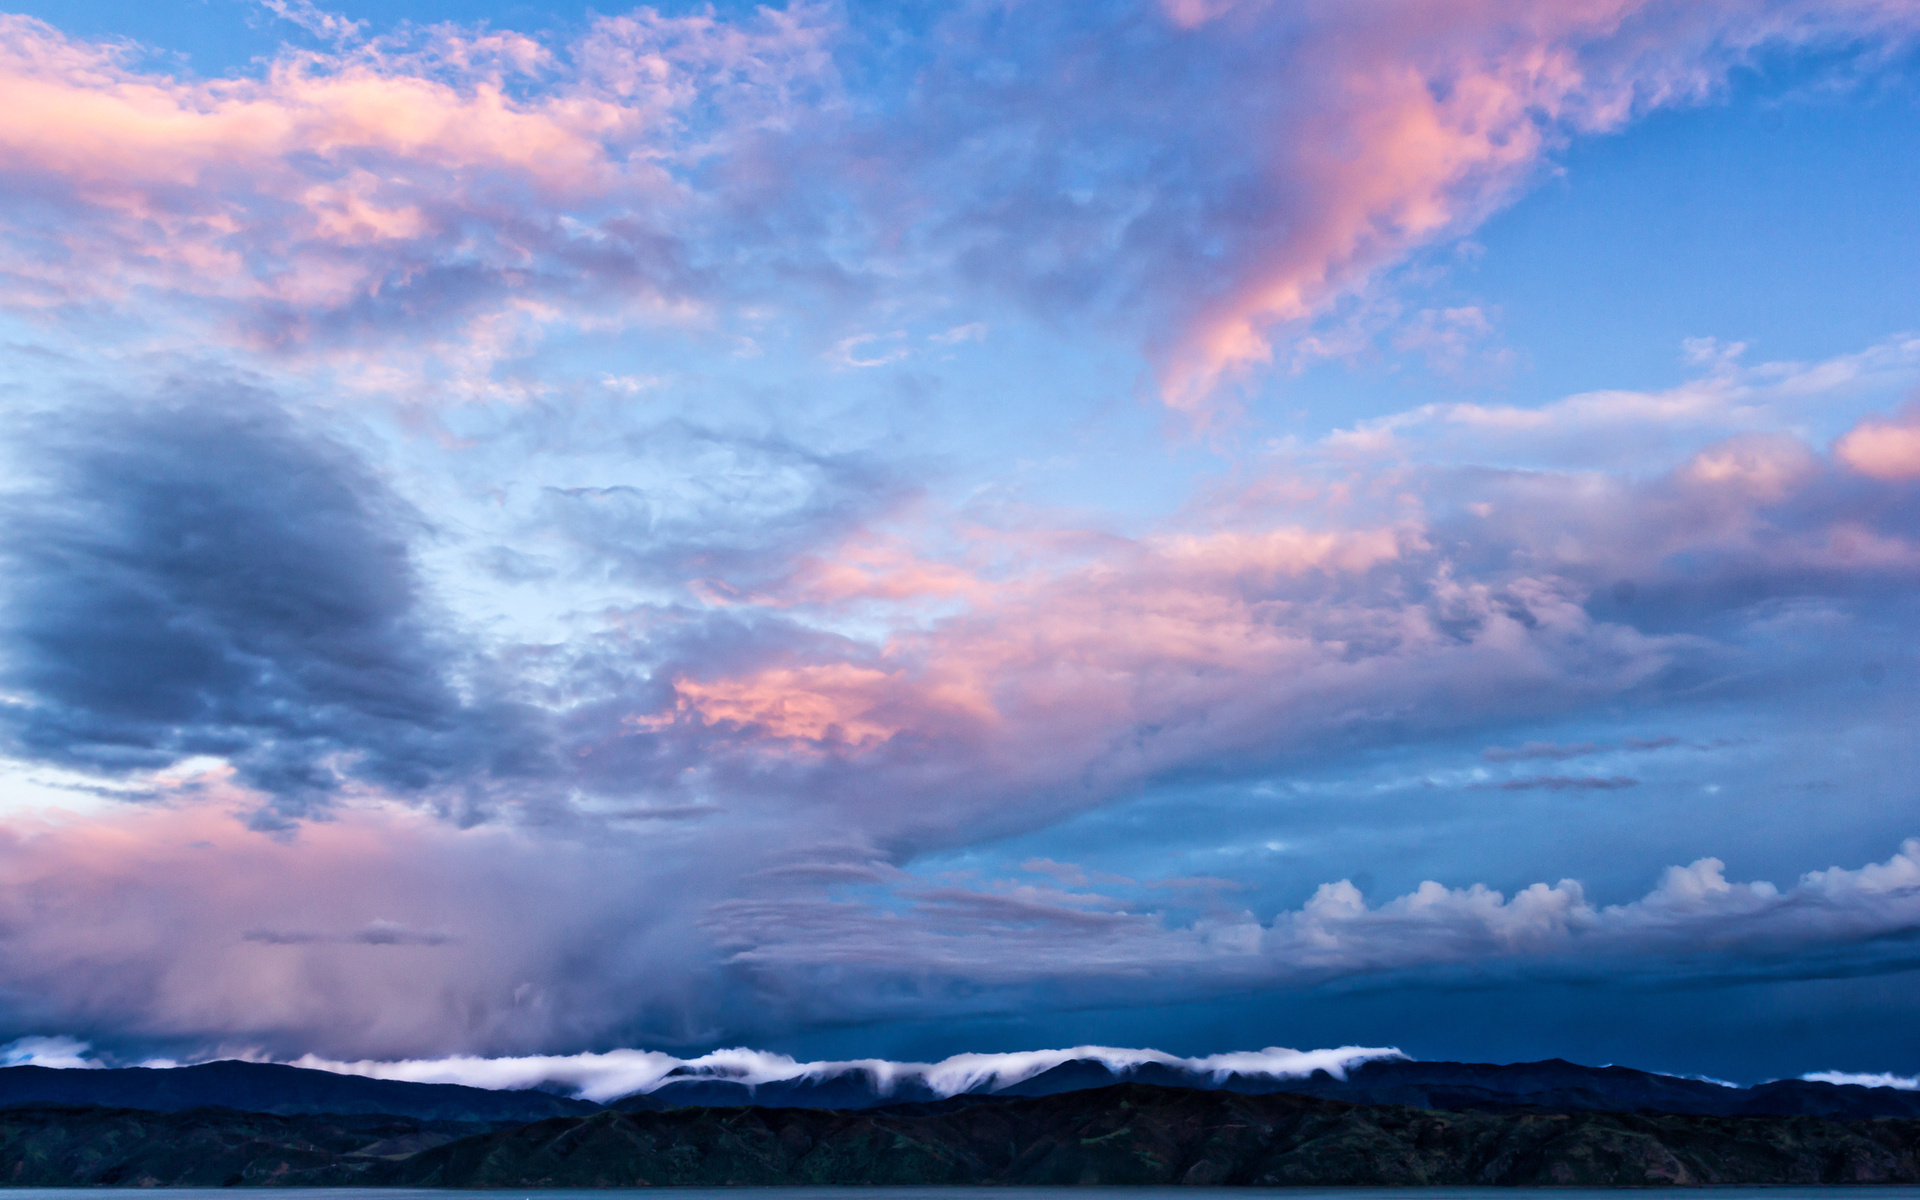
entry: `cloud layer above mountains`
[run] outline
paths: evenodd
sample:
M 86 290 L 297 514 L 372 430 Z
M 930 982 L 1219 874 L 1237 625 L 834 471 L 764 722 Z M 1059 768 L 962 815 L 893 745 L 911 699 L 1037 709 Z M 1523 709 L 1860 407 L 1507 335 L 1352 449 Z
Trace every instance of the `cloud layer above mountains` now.
M 18 15 L 0 22 L 0 257 L 8 370 L 0 524 L 0 742 L 10 803 L 0 837 L 0 1012 L 13 1036 L 78 1037 L 125 1055 L 230 1052 L 386 1061 L 762 1043 L 816 1056 L 945 1058 L 965 1035 L 1026 1046 L 1082 1013 L 1165 1013 L 1155 1045 L 1408 1044 L 1401 1027 L 1312 1041 L 1264 1023 L 1259 999 L 1602 983 L 1639 997 L 1777 987 L 1818 1019 L 1838 989 L 1911 971 L 1920 900 L 1912 596 L 1920 575 L 1920 343 L 1908 329 L 1865 329 L 1817 359 L 1774 358 L 1703 328 L 1660 385 L 1604 377 L 1548 398 L 1458 383 L 1498 335 L 1496 306 L 1440 297 L 1485 230 L 1579 146 L 1710 104 L 1781 69 L 1774 105 L 1909 85 L 1915 4 L 1499 0 L 1453 5 L 1176 3 L 631 11 L 535 38 L 497 22 L 373 28 L 313 17 L 316 38 L 222 77 Z M 1355 386 L 1386 357 L 1393 404 Z M 1296 396 L 1332 418 L 1286 418 Z
M 694 1079 L 722 1080 L 754 1087 L 777 1082 L 826 1079 L 844 1073 L 864 1073 L 880 1096 L 924 1089 L 944 1098 L 975 1090 L 1007 1088 L 1070 1061 L 1097 1061 L 1118 1072 L 1152 1063 L 1222 1078 L 1233 1073 L 1300 1079 L 1322 1070 L 1343 1079 L 1348 1068 L 1368 1061 L 1401 1057 L 1391 1048 L 1346 1047 L 1302 1052 L 1280 1048 L 1188 1058 L 1153 1051 L 1082 1045 L 1065 1049 L 993 1054 L 961 1054 L 931 1064 L 874 1059 L 842 1062 L 798 1062 L 788 1056 L 744 1049 L 719 1050 L 690 1060 L 656 1052 L 618 1051 L 602 1054 L 492 1059 L 464 1057 L 430 1061 L 337 1063 L 308 1057 L 295 1065 L 377 1078 L 498 1088 L 569 1086 L 576 1096 L 602 1103 L 626 1096 L 652 1093 L 666 1084 Z

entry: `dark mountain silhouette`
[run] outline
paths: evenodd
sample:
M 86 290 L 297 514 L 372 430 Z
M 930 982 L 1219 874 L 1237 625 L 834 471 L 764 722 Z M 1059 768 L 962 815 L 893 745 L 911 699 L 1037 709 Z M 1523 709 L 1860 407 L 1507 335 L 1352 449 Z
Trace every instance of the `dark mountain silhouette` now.
M 1920 1183 L 1920 1121 L 1526 1110 L 1445 1112 L 1405 1106 L 1364 1106 L 1286 1093 L 1256 1094 L 1128 1084 L 1035 1097 L 844 1110 L 816 1108 L 690 1108 L 559 1117 L 503 1128 L 373 1117 L 286 1116 L 218 1110 L 160 1113 L 94 1108 L 29 1108 L 0 1111 L 0 1180 L 16 1186 L 109 1185 L 129 1186 L 352 1185 L 519 1188 L 679 1185 L 880 1184 L 1577 1185 Z
M 1398 1105 L 1452 1111 L 1534 1108 L 1566 1112 L 1660 1112 L 1715 1116 L 1800 1115 L 1855 1119 L 1882 1117 L 1920 1118 L 1920 1092 L 1788 1080 L 1741 1089 L 1618 1067 L 1587 1067 L 1558 1060 L 1506 1065 L 1393 1060 L 1365 1063 L 1338 1080 L 1322 1071 L 1304 1079 L 1232 1074 L 1221 1079 L 1155 1063 L 1118 1073 L 1098 1061 L 1077 1059 L 1007 1087 L 962 1094 L 948 1104 L 1061 1094 L 1128 1083 L 1253 1095 L 1289 1093 L 1367 1105 Z M 225 1061 L 180 1068 L 54 1069 L 27 1066 L 0 1068 L 0 1108 L 34 1105 L 87 1105 L 166 1112 L 212 1107 L 276 1114 L 384 1114 L 426 1120 L 522 1123 L 549 1117 L 590 1115 L 602 1106 L 536 1090 L 512 1091 L 370 1079 L 274 1064 Z M 913 1076 L 883 1094 L 864 1070 L 850 1072 L 749 1086 L 735 1080 L 688 1074 L 647 1093 L 613 1101 L 608 1107 L 628 1113 L 686 1107 L 808 1108 L 857 1110 L 946 1099 Z
M 1015 1084 L 996 1089 L 982 1088 L 967 1095 L 1036 1097 L 1125 1083 L 1254 1094 L 1292 1093 L 1361 1104 L 1394 1104 L 1445 1110 L 1533 1108 L 1602 1112 L 1667 1112 L 1704 1115 L 1819 1115 L 1839 1117 L 1920 1117 L 1920 1092 L 1788 1080 L 1741 1088 L 1617 1067 L 1588 1067 L 1559 1060 L 1509 1065 L 1383 1060 L 1356 1065 L 1343 1080 L 1322 1071 L 1301 1079 L 1235 1074 L 1221 1078 L 1153 1062 L 1118 1072 L 1097 1059 L 1069 1061 Z M 612 1101 L 610 1107 L 625 1111 L 658 1111 L 681 1106 L 738 1106 L 860 1109 L 937 1099 L 939 1095 L 912 1077 L 883 1093 L 866 1071 L 850 1070 L 839 1074 L 750 1086 L 737 1081 L 692 1075 L 665 1084 L 653 1091 Z
M 538 1091 L 500 1091 L 466 1086 L 378 1080 L 282 1065 L 229 1060 L 175 1068 L 61 1069 L 27 1066 L 0 1068 L 0 1109 L 34 1105 L 87 1105 L 166 1112 L 215 1107 L 274 1114 L 383 1114 L 421 1119 L 520 1123 L 551 1116 L 585 1114 L 598 1110 L 598 1105 Z
M 1437 1109 L 1490 1109 L 1532 1107 L 1569 1111 L 1660 1112 L 1708 1115 L 1817 1115 L 1837 1117 L 1920 1117 L 1920 1092 L 1787 1080 L 1740 1088 L 1619 1067 L 1588 1067 L 1556 1059 L 1533 1063 L 1498 1065 L 1393 1060 L 1365 1063 L 1349 1071 L 1344 1081 L 1319 1072 L 1305 1081 L 1227 1080 L 1223 1088 L 1253 1092 L 1279 1090 L 1364 1104 L 1404 1104 Z

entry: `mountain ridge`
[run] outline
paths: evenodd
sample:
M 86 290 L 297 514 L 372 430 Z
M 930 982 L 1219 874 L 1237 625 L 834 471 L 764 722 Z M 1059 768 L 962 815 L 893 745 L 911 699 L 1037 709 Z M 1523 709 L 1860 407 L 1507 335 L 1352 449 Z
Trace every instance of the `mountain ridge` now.
M 176 1113 L 75 1107 L 0 1109 L 0 1181 L 15 1186 L 350 1186 L 500 1188 L 774 1185 L 1332 1185 L 1681 1186 L 1717 1184 L 1920 1184 L 1920 1121 L 1511 1110 L 1450 1112 L 1391 1105 L 1366 1106 L 1290 1093 L 1251 1094 L 1127 1084 L 1048 1095 L 851 1110 L 753 1107 L 598 1112 L 501 1127 L 377 1117 L 286 1116 L 210 1108 Z
M 1240 1072 L 1198 1072 L 1152 1061 L 1119 1070 L 1099 1059 L 1074 1059 L 999 1086 L 990 1080 L 950 1096 L 911 1076 L 885 1088 L 873 1072 L 857 1068 L 755 1084 L 710 1075 L 690 1075 L 602 1104 L 534 1089 L 496 1090 L 457 1084 L 387 1080 L 284 1065 L 228 1060 L 185 1067 L 84 1069 L 23 1066 L 0 1068 L 0 1109 L 39 1105 L 82 1105 L 162 1112 L 214 1107 L 280 1115 L 383 1114 L 413 1119 L 522 1123 L 553 1117 L 705 1107 L 797 1108 L 856 1111 L 916 1103 L 1043 1097 L 1128 1083 L 1249 1095 L 1287 1093 L 1365 1105 L 1394 1105 L 1453 1111 L 1535 1108 L 1571 1112 L 1658 1112 L 1706 1116 L 1816 1116 L 1840 1119 L 1920 1118 L 1920 1091 L 1785 1079 L 1742 1089 L 1615 1066 L 1589 1067 L 1556 1059 L 1516 1064 L 1457 1063 L 1401 1059 L 1375 1059 L 1348 1068 L 1341 1077 L 1325 1071 L 1293 1077 Z
M 0 1068 L 0 1109 L 30 1106 L 89 1106 L 160 1112 L 176 1112 L 212 1107 L 279 1115 L 386 1115 L 428 1120 L 524 1122 L 551 1116 L 588 1114 L 600 1108 L 594 1103 L 532 1090 L 501 1091 L 460 1085 L 372 1079 L 273 1063 L 221 1060 L 181 1067 L 63 1068 L 23 1065 Z
M 1193 1071 L 1151 1061 L 1119 1071 L 1098 1059 L 1074 1059 L 1007 1085 L 962 1092 L 957 1096 L 1043 1096 L 1128 1083 L 1252 1094 L 1292 1093 L 1359 1104 L 1396 1104 L 1438 1109 L 1552 1108 L 1570 1111 L 1621 1112 L 1657 1111 L 1699 1115 L 1801 1115 L 1847 1117 L 1920 1117 L 1920 1092 L 1784 1079 L 1743 1089 L 1616 1066 L 1589 1067 L 1557 1059 L 1517 1064 L 1477 1064 L 1401 1059 L 1375 1059 L 1347 1068 L 1343 1077 L 1321 1070 L 1299 1077 Z M 870 1073 L 853 1068 L 830 1075 L 752 1084 L 705 1076 L 669 1081 L 648 1091 L 611 1100 L 607 1106 L 625 1111 L 655 1111 L 688 1106 L 808 1107 L 858 1109 L 945 1098 L 914 1079 L 883 1089 Z

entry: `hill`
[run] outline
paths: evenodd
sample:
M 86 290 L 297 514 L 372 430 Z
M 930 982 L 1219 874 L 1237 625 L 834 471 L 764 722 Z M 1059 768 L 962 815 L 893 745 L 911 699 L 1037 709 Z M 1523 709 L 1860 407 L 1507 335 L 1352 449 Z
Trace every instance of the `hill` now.
M 851 1070 L 750 1085 L 708 1075 L 674 1078 L 650 1092 L 613 1101 L 609 1107 L 625 1112 L 662 1111 L 685 1107 L 821 1108 L 848 1111 L 943 1101 L 960 1104 L 990 1099 L 1033 1098 L 1131 1083 L 1252 1095 L 1287 1093 L 1365 1105 L 1397 1105 L 1443 1110 L 1549 1109 L 1566 1112 L 1654 1112 L 1724 1116 L 1799 1115 L 1854 1119 L 1881 1117 L 1920 1118 L 1920 1092 L 1788 1080 L 1740 1088 L 1617 1067 L 1589 1067 L 1557 1060 L 1503 1065 L 1380 1059 L 1350 1068 L 1343 1080 L 1321 1071 L 1305 1078 L 1255 1074 L 1216 1076 L 1153 1063 L 1118 1071 L 1098 1060 L 1073 1060 L 1010 1085 L 947 1096 L 911 1074 L 883 1092 L 865 1070 Z M 168 1113 L 212 1106 L 270 1114 L 383 1114 L 419 1120 L 520 1124 L 551 1117 L 591 1115 L 603 1106 L 538 1090 L 504 1091 L 454 1085 L 381 1080 L 267 1063 L 224 1061 L 179 1068 L 55 1069 L 31 1066 L 0 1068 L 0 1107 L 88 1105 Z
M 0 1068 L 0 1108 L 86 1105 L 163 1112 L 219 1107 L 270 1114 L 380 1114 L 426 1120 L 522 1123 L 551 1116 L 582 1115 L 596 1111 L 599 1105 L 537 1091 L 502 1091 L 456 1085 L 379 1080 L 275 1064 L 229 1060 L 175 1068 L 69 1069 L 22 1066 Z
M 1010 1085 L 982 1088 L 962 1095 L 1036 1097 L 1128 1083 L 1252 1094 L 1291 1093 L 1363 1104 L 1390 1104 L 1449 1110 L 1532 1108 L 1602 1112 L 1656 1111 L 1702 1115 L 1817 1115 L 1854 1118 L 1885 1116 L 1920 1118 L 1920 1092 L 1787 1080 L 1740 1088 L 1620 1067 L 1588 1067 L 1560 1060 L 1518 1064 L 1481 1064 L 1394 1059 L 1370 1061 L 1350 1068 L 1342 1079 L 1321 1071 L 1307 1077 L 1243 1074 L 1215 1075 L 1152 1062 L 1118 1070 L 1097 1059 L 1072 1060 Z M 737 1106 L 860 1109 L 944 1099 L 920 1078 L 909 1075 L 882 1091 L 868 1072 L 854 1069 L 753 1085 L 706 1074 L 672 1079 L 654 1090 L 610 1102 L 623 1111 L 656 1111 L 685 1106 Z
M 1260 1094 L 1125 1085 L 985 1103 L 898 1106 L 857 1111 L 795 1108 L 694 1108 L 557 1117 L 507 1128 L 383 1119 L 263 1115 L 220 1110 L 156 1113 L 94 1108 L 0 1110 L 0 1178 L 16 1186 L 105 1185 L 357 1185 L 518 1188 L 692 1185 L 867 1184 L 1587 1185 L 1920 1183 L 1920 1121 L 1885 1118 L 1847 1122 L 1818 1117 L 1529 1111 L 1438 1111 L 1396 1105 L 1367 1106 L 1292 1094 Z

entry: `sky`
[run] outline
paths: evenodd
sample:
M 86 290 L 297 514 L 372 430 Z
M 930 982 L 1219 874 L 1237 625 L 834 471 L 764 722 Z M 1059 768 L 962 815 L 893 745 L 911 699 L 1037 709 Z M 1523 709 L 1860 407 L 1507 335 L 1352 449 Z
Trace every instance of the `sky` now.
M 621 7 L 459 0 L 321 8 L 306 0 L 60 0 L 0 18 L 0 1039 L 100 1063 L 247 1056 L 328 1064 L 757 1051 L 806 1059 L 913 1059 L 1101 1044 L 1195 1058 L 1267 1047 L 1391 1047 L 1420 1058 L 1610 1062 L 1746 1082 L 1812 1072 L 1920 1073 L 1920 600 L 1920 3 L 1915 0 L 980 0 Z

